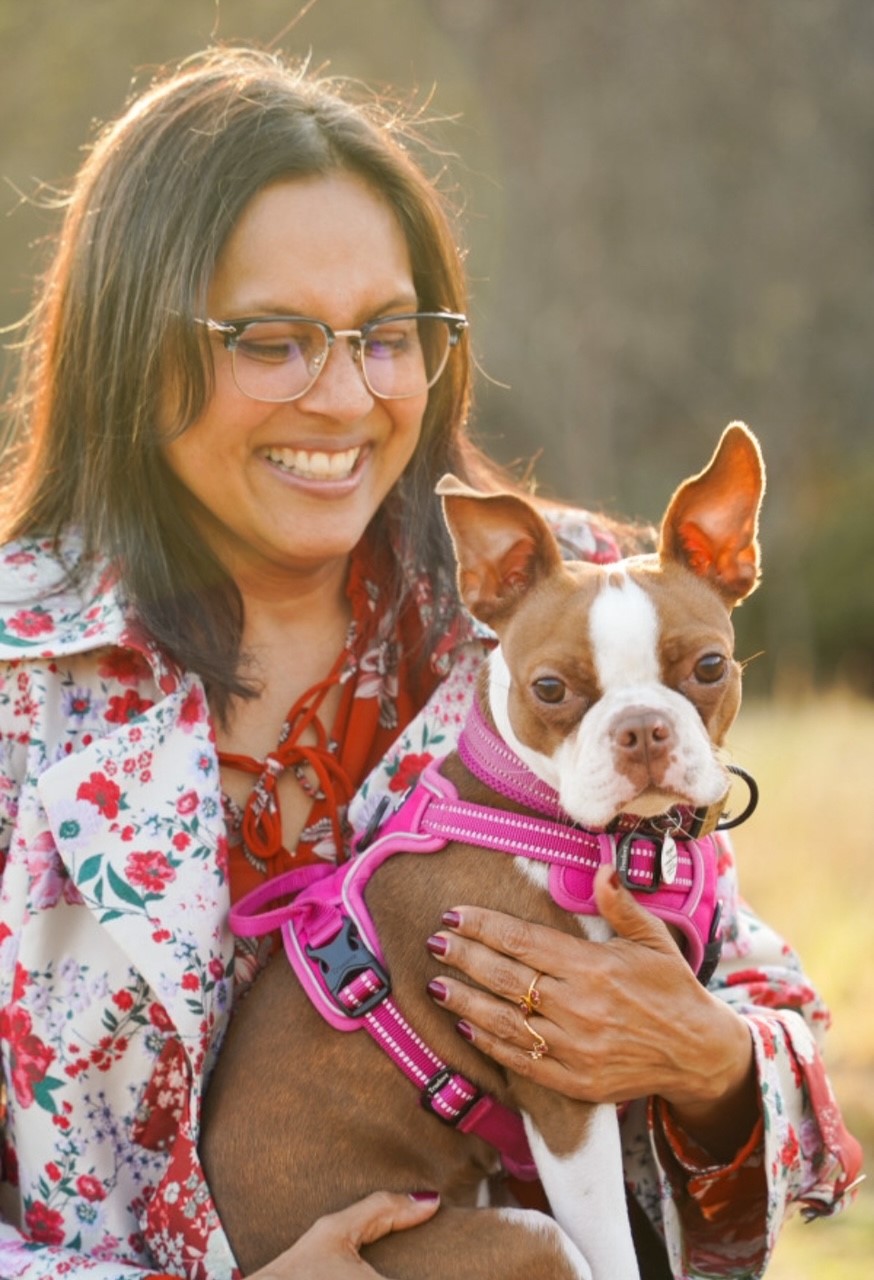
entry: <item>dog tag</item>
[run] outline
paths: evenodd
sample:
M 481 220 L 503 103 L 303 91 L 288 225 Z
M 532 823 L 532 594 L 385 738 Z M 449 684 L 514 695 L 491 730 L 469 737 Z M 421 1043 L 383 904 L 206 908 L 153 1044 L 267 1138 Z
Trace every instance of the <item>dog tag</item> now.
M 677 876 L 679 857 L 675 841 L 670 833 L 666 833 L 663 838 L 660 857 L 661 880 L 671 886 L 675 881 Z

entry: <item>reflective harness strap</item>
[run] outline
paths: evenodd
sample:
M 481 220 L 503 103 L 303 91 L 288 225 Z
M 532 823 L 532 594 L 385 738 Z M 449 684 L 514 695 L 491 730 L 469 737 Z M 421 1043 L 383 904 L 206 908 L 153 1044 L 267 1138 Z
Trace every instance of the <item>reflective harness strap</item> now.
M 369 852 L 430 850 L 434 841 L 441 847 L 451 841 L 460 841 L 549 866 L 549 893 L 560 908 L 579 915 L 597 915 L 593 881 L 600 865 L 616 866 L 623 884 L 641 899 L 650 912 L 678 929 L 683 936 L 687 961 L 704 986 L 709 981 L 720 955 L 717 855 L 711 837 L 675 839 L 670 835 L 643 834 L 631 829 L 616 832 L 592 831 L 568 823 L 464 801 L 440 771 L 440 762 L 431 762 L 422 773 L 415 788 L 378 831 L 366 831 L 356 846 Z
M 405 1018 L 391 994 L 390 978 L 379 956 L 366 943 L 359 928 L 342 903 L 342 893 L 354 875 L 360 894 L 382 855 L 337 867 L 317 865 L 293 870 L 255 889 L 231 909 L 230 926 L 239 936 L 255 936 L 280 928 L 288 958 L 309 997 L 332 1027 L 346 1031 L 364 1029 L 419 1091 L 420 1104 L 445 1124 L 478 1137 L 498 1150 L 507 1172 L 527 1181 L 538 1177 L 520 1116 L 478 1087 L 429 1048 Z M 275 908 L 267 904 L 289 897 L 293 900 Z

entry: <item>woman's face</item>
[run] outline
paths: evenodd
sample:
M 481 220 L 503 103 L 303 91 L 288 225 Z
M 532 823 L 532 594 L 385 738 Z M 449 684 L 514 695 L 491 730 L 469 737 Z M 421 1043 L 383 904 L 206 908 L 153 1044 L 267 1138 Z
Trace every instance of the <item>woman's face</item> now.
M 317 381 L 301 398 L 288 403 L 264 403 L 246 397 L 234 384 L 231 355 L 214 336 L 215 389 L 201 415 L 184 433 L 164 446 L 167 463 L 195 500 L 195 518 L 213 548 L 242 589 L 248 581 L 340 569 L 411 457 L 419 438 L 428 393 L 408 399 L 383 401 L 369 393 L 347 342 L 337 340 Z M 325 321 L 335 329 L 355 328 L 379 315 L 417 309 L 408 245 L 392 208 L 358 177 L 339 172 L 330 176 L 281 181 L 262 190 L 250 201 L 220 255 L 208 295 L 208 317 L 220 321 L 271 315 L 303 315 Z

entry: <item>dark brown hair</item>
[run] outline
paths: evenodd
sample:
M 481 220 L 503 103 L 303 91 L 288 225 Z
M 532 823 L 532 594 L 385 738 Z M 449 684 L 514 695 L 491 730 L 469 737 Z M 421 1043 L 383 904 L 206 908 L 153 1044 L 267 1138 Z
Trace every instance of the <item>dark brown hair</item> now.
M 191 320 L 201 313 L 220 249 L 251 198 L 272 181 L 344 170 L 361 176 L 392 205 L 407 240 L 419 306 L 465 310 L 465 279 L 446 203 L 420 162 L 411 158 L 412 132 L 405 132 L 397 112 L 272 55 L 248 49 L 220 48 L 196 56 L 157 80 L 101 133 L 77 177 L 57 246 L 32 316 L 16 403 L 15 423 L 19 442 L 9 474 L 0 536 L 62 536 L 74 528 L 83 540 L 84 566 L 106 555 L 117 565 L 126 597 L 145 629 L 177 662 L 203 676 L 220 711 L 231 694 L 248 691 L 240 675 L 242 604 L 238 591 L 197 530 L 184 492 L 162 457 L 159 412 L 169 386 L 176 392 L 175 430 L 182 431 L 198 416 L 212 389 L 212 365 L 206 338 Z M 466 438 L 471 365 L 465 339 L 429 395 L 420 443 L 405 474 L 377 520 L 394 520 L 406 556 L 444 587 L 454 580 L 453 558 L 432 486 L 446 469 L 482 483 L 491 466 Z M 399 603 L 405 586 L 400 575 L 392 586 Z

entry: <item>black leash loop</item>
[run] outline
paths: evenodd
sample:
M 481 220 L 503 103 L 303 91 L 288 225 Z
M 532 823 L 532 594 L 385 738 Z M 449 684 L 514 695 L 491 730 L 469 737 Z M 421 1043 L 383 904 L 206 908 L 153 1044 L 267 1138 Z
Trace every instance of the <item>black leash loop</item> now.
M 716 830 L 721 831 L 728 830 L 738 826 L 748 819 L 756 809 L 759 798 L 759 788 L 753 776 L 739 765 L 729 764 L 727 767 L 729 771 L 742 779 L 748 788 L 749 798 L 746 807 L 737 817 L 725 816 L 717 824 Z

